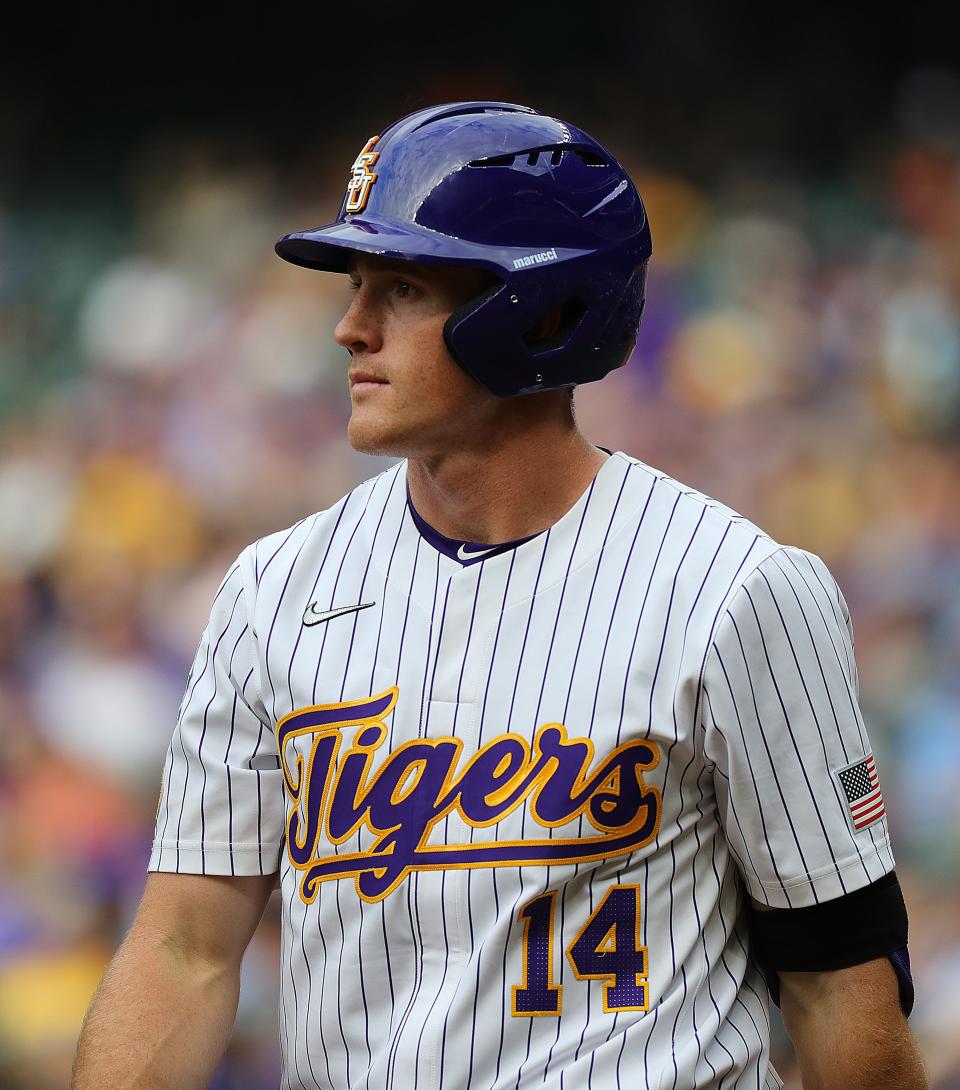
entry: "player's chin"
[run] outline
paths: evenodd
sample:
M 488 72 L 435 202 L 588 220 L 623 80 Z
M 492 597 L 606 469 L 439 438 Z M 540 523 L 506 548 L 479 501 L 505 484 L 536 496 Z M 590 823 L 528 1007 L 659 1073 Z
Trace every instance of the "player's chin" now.
M 404 441 L 404 431 L 394 421 L 386 420 L 378 415 L 355 408 L 348 423 L 347 435 L 350 445 L 358 452 L 366 454 L 405 457 L 408 453 L 408 443 Z

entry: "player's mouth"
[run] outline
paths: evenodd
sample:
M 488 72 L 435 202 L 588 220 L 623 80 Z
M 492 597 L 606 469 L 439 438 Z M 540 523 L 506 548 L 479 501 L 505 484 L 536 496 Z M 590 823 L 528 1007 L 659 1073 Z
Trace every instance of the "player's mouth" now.
M 349 381 L 351 393 L 361 393 L 366 392 L 380 386 L 388 385 L 387 381 L 383 378 L 372 373 L 362 370 L 349 371 Z

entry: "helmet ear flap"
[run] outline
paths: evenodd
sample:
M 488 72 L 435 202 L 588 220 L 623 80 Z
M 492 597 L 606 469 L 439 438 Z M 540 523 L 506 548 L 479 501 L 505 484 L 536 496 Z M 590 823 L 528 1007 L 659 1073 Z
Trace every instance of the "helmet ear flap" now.
M 467 364 L 457 346 L 455 341 L 454 332 L 459 325 L 478 311 L 495 295 L 504 287 L 504 283 L 499 279 L 468 300 L 467 300 L 453 311 L 446 320 L 443 327 L 443 337 L 446 348 L 455 361 L 477 381 L 481 382 L 479 378 Z
M 563 348 L 574 335 L 588 311 L 587 305 L 578 298 L 570 297 L 560 304 L 542 312 L 523 332 L 517 331 L 517 347 L 523 346 L 529 363 L 535 363 L 538 358 Z M 478 373 L 459 345 L 455 332 L 461 324 L 471 318 L 505 286 L 503 282 L 497 281 L 455 309 L 444 323 L 443 334 L 446 347 L 458 364 L 486 389 L 490 389 L 490 375 Z M 509 387 L 511 376 L 502 376 Z
M 561 267 L 549 278 L 510 277 L 482 292 L 456 309 L 444 323 L 444 341 L 453 359 L 485 389 L 498 396 L 510 396 L 575 385 L 596 379 L 623 365 L 634 345 L 644 297 L 646 258 L 631 263 L 626 269 L 611 269 L 602 252 L 584 256 Z M 559 319 L 552 330 L 544 324 L 545 317 L 554 314 Z

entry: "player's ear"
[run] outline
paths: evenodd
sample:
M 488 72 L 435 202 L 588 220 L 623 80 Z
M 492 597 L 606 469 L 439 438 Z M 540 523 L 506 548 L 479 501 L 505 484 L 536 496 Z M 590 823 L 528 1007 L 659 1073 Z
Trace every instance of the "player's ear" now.
M 560 328 L 563 318 L 563 308 L 557 307 L 541 318 L 525 335 L 526 342 L 535 344 L 553 338 Z
M 541 353 L 562 348 L 568 343 L 586 313 L 586 308 L 582 302 L 575 298 L 570 298 L 541 317 L 522 336 L 527 347 L 534 353 Z

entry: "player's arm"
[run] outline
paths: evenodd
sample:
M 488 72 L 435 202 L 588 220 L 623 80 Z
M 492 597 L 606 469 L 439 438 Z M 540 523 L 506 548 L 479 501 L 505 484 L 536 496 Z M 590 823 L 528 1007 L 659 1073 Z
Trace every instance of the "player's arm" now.
M 86 1018 L 76 1057 L 73 1090 L 190 1090 L 207 1086 L 229 1039 L 238 1003 L 241 960 L 274 885 L 284 831 L 283 779 L 268 715 L 260 696 L 259 659 L 248 608 L 253 602 L 250 550 L 245 550 L 230 568 L 217 593 L 195 657 L 164 768 L 146 890 L 131 930 L 108 968 Z
M 840 589 L 822 560 L 802 550 L 783 546 L 761 561 L 734 594 L 717 626 L 704 671 L 705 751 L 713 766 L 720 818 L 753 903 L 749 918 L 751 953 L 763 969 L 774 1000 L 780 1004 L 801 1063 L 805 1090 L 848 1090 L 879 1086 L 910 1090 L 927 1085 L 905 1019 L 913 1000 L 906 947 L 907 913 L 896 877 L 879 777 L 860 709 L 850 613 Z
M 907 1017 L 914 1001 L 907 951 L 907 913 L 896 874 L 892 872 L 873 884 L 839 898 L 798 909 L 774 909 L 752 900 L 748 917 L 754 954 L 763 969 L 796 1050 L 805 1090 L 871 1090 L 878 1086 L 910 1090 L 926 1090 L 927 1083 L 919 1053 L 908 1026 Z
M 206 1087 L 226 1047 L 234 1023 L 239 993 L 241 959 L 267 904 L 276 876 L 225 877 L 161 873 L 150 875 L 135 921 L 104 975 L 88 1011 L 80 1037 L 74 1067 L 72 1090 L 191 1090 Z
M 883 958 L 831 972 L 779 972 L 781 1011 L 798 1057 L 804 1090 L 873 1090 L 877 1087 L 895 1087 L 899 1090 L 927 1090 L 928 1084 L 919 1053 L 900 1004 L 898 979 L 888 958 Z

